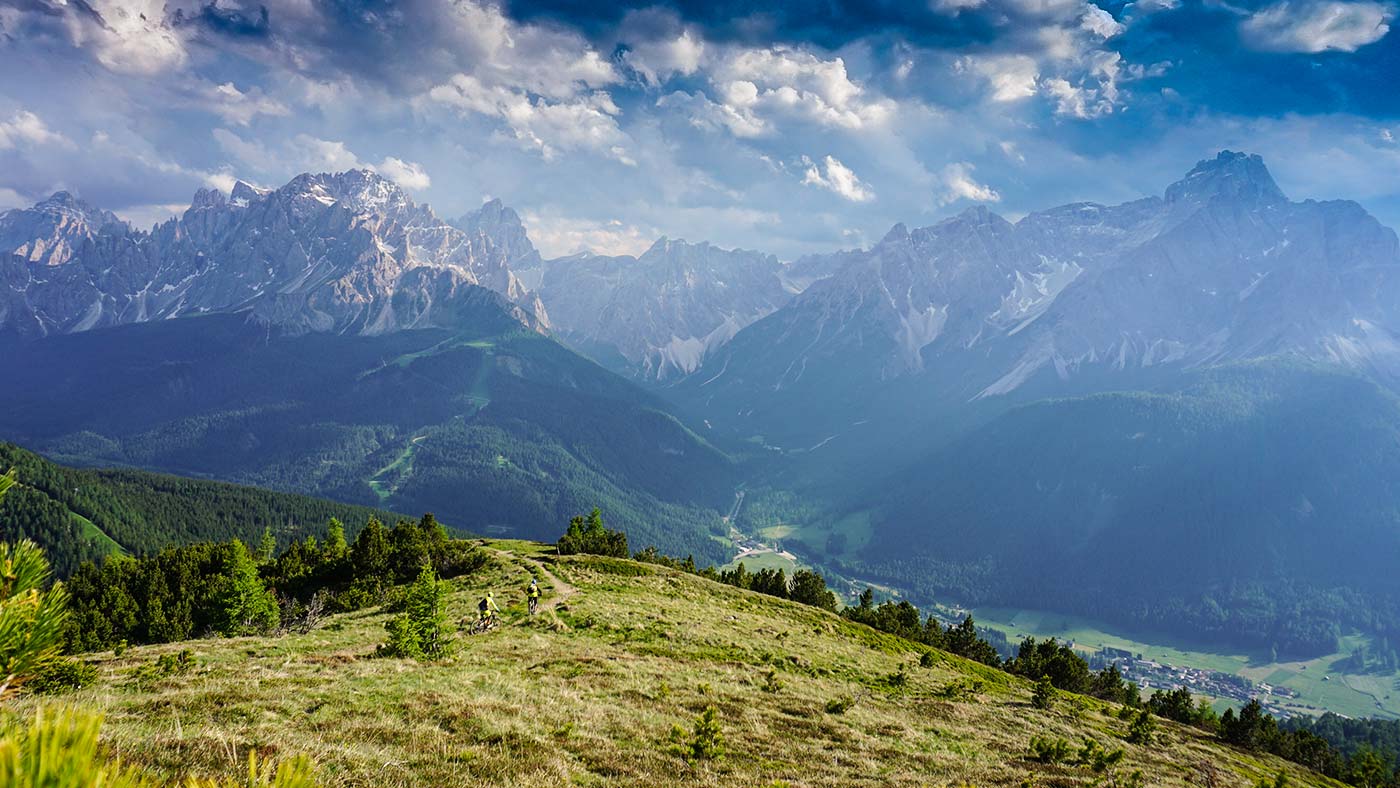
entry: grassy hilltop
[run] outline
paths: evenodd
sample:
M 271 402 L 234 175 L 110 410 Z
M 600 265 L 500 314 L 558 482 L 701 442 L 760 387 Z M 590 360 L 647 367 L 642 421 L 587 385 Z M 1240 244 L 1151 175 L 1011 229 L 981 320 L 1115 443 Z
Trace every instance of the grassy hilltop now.
M 121 759 L 166 774 L 225 774 L 237 770 L 251 747 L 276 760 L 309 754 L 327 784 L 378 786 L 457 785 L 544 786 L 570 785 L 917 786 L 1120 785 L 1133 770 L 1142 770 L 1148 786 L 1251 786 L 1284 770 L 1293 786 L 1337 785 L 1293 764 L 1227 748 L 1198 731 L 1161 720 L 1152 745 L 1129 744 L 1115 705 L 1063 694 L 1049 711 L 1033 708 L 1031 683 L 938 651 L 920 664 L 925 648 L 824 612 L 650 564 L 586 556 L 555 558 L 548 547 L 524 542 L 491 542 L 489 568 L 453 581 L 449 607 L 455 619 L 474 614 L 474 601 L 489 586 L 505 608 L 505 625 L 482 636 L 460 635 L 455 660 L 428 664 L 373 656 L 389 614 L 374 610 L 336 616 L 310 634 L 201 640 L 96 655 L 100 680 L 63 701 L 106 712 L 103 741 Z M 1078 747 L 1087 736 L 1126 756 L 1107 776 L 1082 767 L 1033 763 L 1027 749 L 1035 736 L 1062 737 Z M 722 733 L 723 758 L 686 760 L 674 749 L 692 743 L 696 720 L 710 707 Z M 136 672 L 184 649 L 192 649 L 196 664 L 182 676 L 140 680 Z M 537 575 L 546 593 L 538 615 L 527 617 L 520 592 L 528 574 Z M 39 702 L 22 695 L 15 705 L 22 715 Z

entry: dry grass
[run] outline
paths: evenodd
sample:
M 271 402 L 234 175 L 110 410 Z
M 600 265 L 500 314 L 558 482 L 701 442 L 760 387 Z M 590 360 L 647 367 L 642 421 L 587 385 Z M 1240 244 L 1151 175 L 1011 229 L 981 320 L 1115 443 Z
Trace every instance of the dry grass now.
M 304 636 L 216 640 L 137 649 L 100 659 L 103 680 L 70 700 L 107 711 L 104 738 L 114 755 L 168 774 L 214 774 L 238 768 L 250 747 L 268 756 L 304 753 L 316 759 L 330 784 L 365 786 L 492 785 L 516 787 L 573 785 L 862 786 L 1022 786 L 1088 786 L 1094 782 L 1088 771 L 1029 763 L 1024 757 L 1031 736 L 1049 734 L 1076 741 L 1085 735 L 1127 750 L 1126 770 L 1141 769 L 1152 786 L 1192 786 L 1204 761 L 1230 774 L 1220 785 L 1245 788 L 1283 768 L 1297 787 L 1331 784 L 1292 765 L 1231 751 L 1188 729 L 1163 722 L 1159 745 L 1128 746 L 1115 708 L 1093 701 L 1063 698 L 1050 713 L 1031 708 L 1029 684 L 951 656 L 925 669 L 914 645 L 845 622 L 836 616 L 655 567 L 578 557 L 549 561 L 539 546 L 500 541 L 495 566 L 466 582 L 454 582 L 453 614 L 465 618 L 486 586 L 512 596 L 503 628 L 464 640 L 453 663 L 425 664 L 372 657 L 388 617 L 371 611 L 334 617 L 328 626 Z M 677 724 L 687 731 L 707 705 L 715 707 L 725 734 L 725 758 L 691 765 L 670 751 L 667 734 Z M 195 672 L 145 687 L 132 685 L 134 668 L 180 648 L 193 648 L 200 664 Z M 565 582 L 577 590 L 531 620 L 525 613 L 522 590 L 528 570 L 540 574 L 547 604 Z M 982 692 L 953 701 L 937 691 L 967 677 L 982 679 Z M 845 696 L 855 701 L 844 713 L 828 713 L 827 702 Z M 895 689 L 887 679 L 903 666 L 908 685 Z

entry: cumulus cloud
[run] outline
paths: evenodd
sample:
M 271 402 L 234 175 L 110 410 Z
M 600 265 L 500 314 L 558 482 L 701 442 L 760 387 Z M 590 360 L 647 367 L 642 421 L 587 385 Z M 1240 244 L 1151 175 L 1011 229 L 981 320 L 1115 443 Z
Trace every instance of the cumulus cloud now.
M 0 122 L 0 150 L 5 150 L 28 146 L 53 145 L 71 147 L 73 143 L 61 134 L 50 130 L 42 119 L 33 112 L 20 110 L 8 121 Z
M 547 160 L 553 160 L 560 151 L 581 150 L 597 152 L 627 164 L 636 163 L 627 153 L 628 138 L 618 125 L 616 117 L 620 112 L 608 93 L 601 91 L 580 94 L 568 100 L 556 101 L 499 85 L 488 85 L 470 74 L 458 74 L 446 83 L 432 88 L 427 95 L 428 100 L 462 111 L 499 119 L 510 129 L 513 136 L 522 146 L 537 151 Z
M 1033 58 L 1025 55 L 1003 55 L 999 56 L 970 56 L 959 59 L 955 64 L 955 71 L 979 75 L 990 84 L 992 100 L 999 102 L 1014 102 L 1036 95 L 1039 76 L 1039 66 Z
M 806 168 L 802 183 L 828 190 L 847 200 L 854 202 L 866 202 L 874 199 L 875 193 L 856 176 L 854 172 L 833 156 L 826 155 L 821 163 L 815 162 L 803 156 L 803 163 Z
M 1105 52 L 1094 55 L 1088 74 L 1076 85 L 1063 78 L 1052 78 L 1044 81 L 1044 90 L 1056 101 L 1055 114 L 1081 119 L 1090 119 L 1113 113 L 1121 96 L 1118 84 L 1121 73 L 1121 56 L 1114 52 Z
M 974 166 L 966 162 L 958 162 L 947 165 L 942 172 L 942 179 L 944 191 L 940 198 L 940 204 L 947 205 L 962 200 L 977 202 L 999 202 L 1002 196 L 990 186 L 977 182 L 972 176 Z
M 1085 10 L 1081 18 L 1081 28 L 1101 39 L 1109 39 L 1124 33 L 1125 27 L 1112 16 L 1108 11 L 1090 4 Z
M 698 33 L 685 30 L 674 37 L 663 37 L 634 43 L 623 55 L 623 60 L 649 84 L 658 85 L 678 75 L 688 76 L 698 72 L 705 54 L 705 43 Z
M 1323 0 L 1316 2 L 1301 0 L 1284 0 L 1260 9 L 1241 22 L 1240 29 L 1245 41 L 1256 48 L 1268 51 L 1314 53 L 1332 50 L 1350 52 L 1380 40 L 1389 32 L 1389 23 L 1394 16 L 1394 8 L 1375 1 L 1345 2 L 1341 0 Z
M 422 166 L 414 162 L 408 162 L 392 156 L 385 158 L 380 164 L 375 167 L 376 171 L 407 189 L 415 191 L 425 190 L 431 186 L 431 179 Z
M 431 187 L 431 179 L 422 165 L 389 155 L 377 164 L 364 161 L 342 141 L 321 139 L 307 134 L 299 134 L 277 147 L 271 148 L 259 142 L 243 138 L 226 129 L 215 129 L 212 134 L 218 145 L 227 153 L 251 169 L 276 181 L 284 181 L 302 172 L 336 172 L 353 169 L 367 169 L 378 173 L 411 191 L 421 191 Z M 232 175 L 221 172 L 222 183 L 232 186 Z M 222 190 L 227 191 L 227 186 L 219 185 Z

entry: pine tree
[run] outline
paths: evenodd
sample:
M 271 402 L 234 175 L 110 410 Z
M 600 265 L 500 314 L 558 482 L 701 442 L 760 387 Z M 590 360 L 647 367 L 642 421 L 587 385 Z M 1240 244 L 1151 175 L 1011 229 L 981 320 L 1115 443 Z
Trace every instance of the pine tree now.
M 13 545 L 0 542 L 0 700 L 13 693 L 15 688 L 35 671 L 59 655 L 68 618 L 68 595 L 62 584 L 56 584 L 47 591 L 41 591 L 49 579 L 49 565 L 42 550 L 34 543 L 26 540 Z
M 387 584 L 389 580 L 388 576 L 390 553 L 388 538 L 382 523 L 376 518 L 372 517 L 357 537 L 351 550 L 351 557 L 354 573 L 357 578 L 370 579 L 381 585 Z
M 439 580 L 430 566 L 425 565 L 408 591 L 404 612 L 387 623 L 388 641 L 380 646 L 378 651 L 383 656 L 410 658 L 426 661 L 446 659 L 451 656 L 452 648 L 446 612 L 446 584 Z
M 1056 695 L 1056 691 L 1049 676 L 1045 675 L 1038 680 L 1034 688 L 1032 698 L 1032 704 L 1035 708 L 1046 710 L 1052 708 Z
M 323 549 L 324 560 L 332 562 L 341 560 L 348 554 L 348 548 L 343 525 L 337 518 L 331 518 L 328 524 L 326 537 Z
M 231 544 L 229 554 L 225 561 L 224 572 L 216 587 L 215 598 L 219 616 L 216 627 L 220 633 L 227 637 L 251 634 L 267 630 L 278 623 L 278 608 L 271 592 L 262 582 L 256 564 L 243 543 L 236 541 Z
M 277 542 L 271 526 L 266 526 L 261 537 L 257 550 L 256 555 L 257 560 L 261 563 L 267 563 L 275 559 L 276 555 Z

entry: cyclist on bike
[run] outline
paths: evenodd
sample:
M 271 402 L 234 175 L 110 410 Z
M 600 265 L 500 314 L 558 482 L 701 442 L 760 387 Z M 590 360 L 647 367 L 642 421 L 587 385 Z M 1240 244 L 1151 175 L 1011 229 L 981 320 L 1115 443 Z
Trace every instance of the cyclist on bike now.
M 488 590 L 486 594 L 478 603 L 479 615 L 479 620 L 484 621 L 494 619 L 496 614 L 500 613 L 500 609 L 494 599 L 493 592 Z
M 536 579 L 532 576 L 526 591 L 528 606 L 533 613 L 540 599 L 541 593 Z

